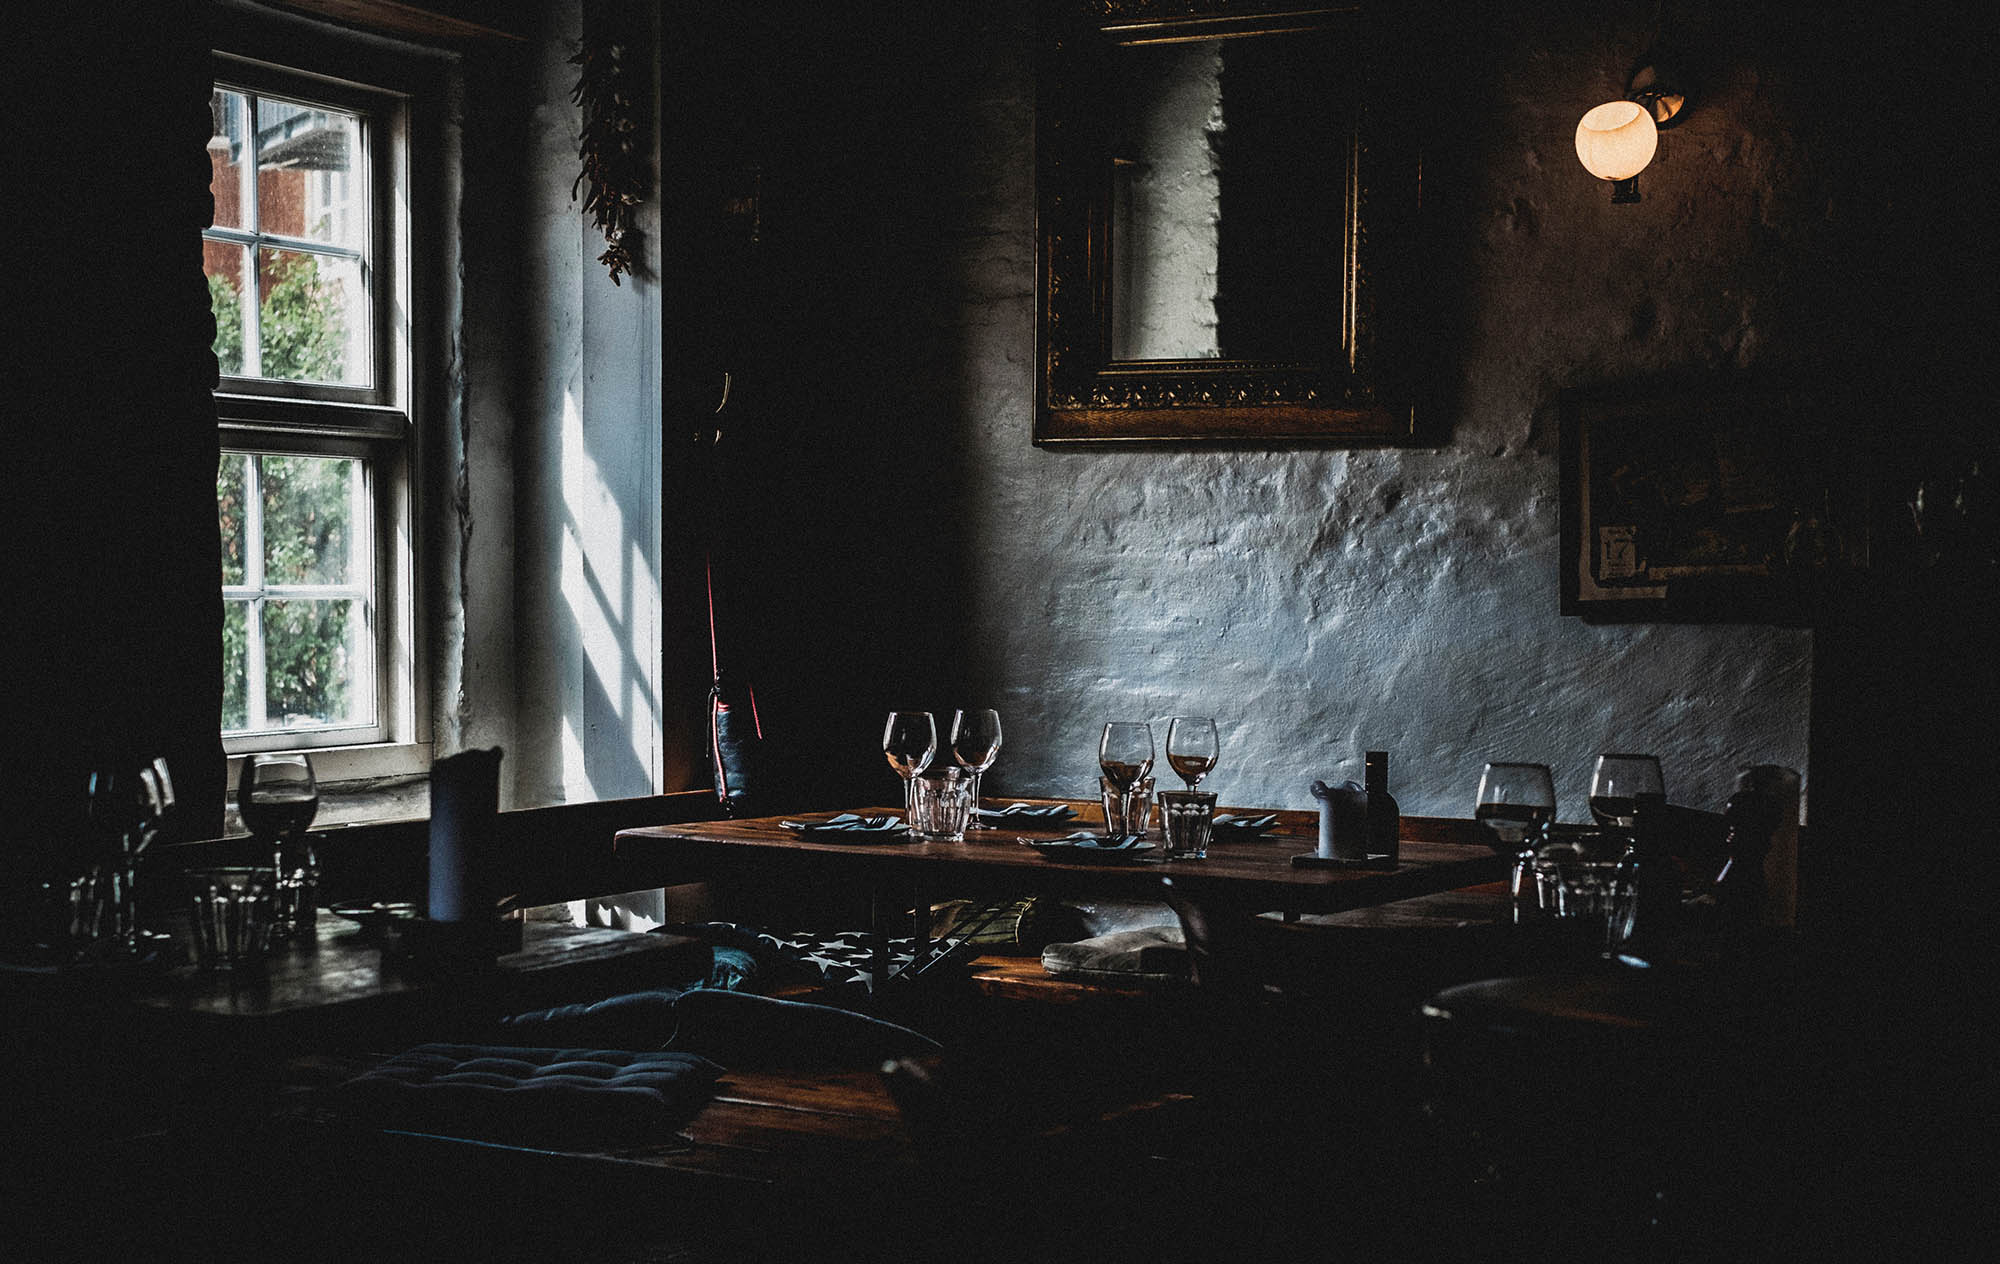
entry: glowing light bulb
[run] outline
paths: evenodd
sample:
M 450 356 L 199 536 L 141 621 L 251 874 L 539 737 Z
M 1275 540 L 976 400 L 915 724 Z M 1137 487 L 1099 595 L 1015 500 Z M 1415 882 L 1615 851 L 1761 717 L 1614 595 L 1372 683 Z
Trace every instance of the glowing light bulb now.
M 1615 182 L 1630 180 L 1646 167 L 1654 157 L 1658 141 L 1657 127 L 1652 113 L 1639 103 L 1628 100 L 1615 100 L 1596 106 L 1584 115 L 1577 128 L 1575 144 L 1581 164 L 1597 178 Z

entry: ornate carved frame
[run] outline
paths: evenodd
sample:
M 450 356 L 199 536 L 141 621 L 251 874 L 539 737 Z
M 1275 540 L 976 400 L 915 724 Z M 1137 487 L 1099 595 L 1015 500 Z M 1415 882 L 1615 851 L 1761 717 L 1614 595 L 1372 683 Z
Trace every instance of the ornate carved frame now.
M 1367 443 L 1406 439 L 1414 433 L 1414 393 L 1401 347 L 1410 340 L 1420 165 L 1382 43 L 1369 16 L 1355 5 L 1306 7 L 1211 0 L 1044 0 L 1039 50 L 1037 160 L 1038 369 L 1034 441 L 1041 445 L 1098 442 L 1289 439 Z M 1101 98 L 1101 60 L 1122 43 L 1329 29 L 1352 40 L 1353 60 L 1344 72 L 1362 75 L 1361 106 L 1351 130 L 1334 142 L 1347 148 L 1347 200 L 1338 217 L 1345 236 L 1345 285 L 1327 301 L 1342 305 L 1342 343 L 1314 361 L 1111 359 L 1109 224 L 1111 189 L 1106 140 L 1093 122 L 1109 116 Z

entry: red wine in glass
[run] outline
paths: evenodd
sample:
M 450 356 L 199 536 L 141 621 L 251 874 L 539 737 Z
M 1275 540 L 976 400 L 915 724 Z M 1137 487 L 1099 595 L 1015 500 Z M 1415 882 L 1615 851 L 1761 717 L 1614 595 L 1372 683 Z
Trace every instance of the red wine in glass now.
M 1648 755 L 1606 753 L 1597 758 L 1587 803 L 1599 826 L 1633 829 L 1641 809 L 1662 807 L 1665 802 L 1663 778 L 1658 758 Z

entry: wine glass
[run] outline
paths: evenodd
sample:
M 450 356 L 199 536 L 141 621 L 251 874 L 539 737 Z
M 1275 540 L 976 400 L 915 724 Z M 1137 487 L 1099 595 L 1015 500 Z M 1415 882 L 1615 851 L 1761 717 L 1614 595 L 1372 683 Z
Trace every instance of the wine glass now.
M 1489 844 L 1497 852 L 1516 856 L 1512 877 L 1511 898 L 1516 920 L 1523 920 L 1531 909 L 1540 912 L 1540 894 L 1534 887 L 1535 850 L 1554 817 L 1556 802 L 1550 768 L 1541 764 L 1487 762 L 1478 787 L 1474 818 L 1490 832 Z
M 979 821 L 981 776 L 996 761 L 1002 742 L 1002 729 L 997 709 L 956 710 L 949 735 L 950 747 L 954 762 L 968 771 L 971 778 L 971 810 L 967 830 L 980 830 L 996 828 Z
M 1606 753 L 1597 757 L 1587 802 L 1598 825 L 1632 830 L 1642 808 L 1655 808 L 1665 804 L 1664 783 L 1659 759 L 1651 755 Z
M 1150 783 L 1146 780 L 1153 766 L 1155 750 L 1150 724 L 1135 722 L 1108 722 L 1100 737 L 1099 760 L 1104 777 L 1102 798 L 1107 839 L 1124 834 L 1143 834 L 1150 811 Z M 1143 784 L 1149 789 L 1144 797 L 1133 792 Z
M 151 765 L 118 763 L 91 770 L 87 783 L 87 818 L 100 843 L 84 882 L 86 906 L 78 920 L 95 951 L 131 956 L 138 952 L 143 939 L 136 896 L 140 856 L 150 842 L 171 801 L 163 801 Z
M 315 817 L 319 800 L 316 781 L 309 759 L 303 754 L 251 754 L 243 760 L 238 783 L 238 813 L 256 840 L 269 846 L 272 855 L 277 897 L 271 933 L 280 938 L 310 931 L 316 900 L 317 860 L 303 836 Z
M 1152 724 L 1137 724 L 1128 720 L 1111 720 L 1098 740 L 1098 768 L 1104 769 L 1104 779 L 1122 793 L 1143 781 L 1152 769 Z
M 916 834 L 914 804 L 915 791 L 914 781 L 929 765 L 937 749 L 937 730 L 934 718 L 930 712 L 894 711 L 888 715 L 882 742 L 885 757 L 904 783 L 905 824 L 912 837 Z
M 161 811 L 154 793 L 139 768 L 120 764 L 96 768 L 87 775 L 87 819 L 100 841 L 103 855 L 133 857 L 141 850 L 148 835 L 148 826 Z
M 1215 767 L 1219 754 L 1219 737 L 1215 723 L 1211 718 L 1182 716 L 1171 719 L 1166 740 L 1166 751 L 1169 764 L 1185 783 L 1187 790 L 1194 791 L 1202 779 Z
M 141 852 L 175 808 L 177 799 L 167 760 L 164 756 L 157 756 L 140 773 L 150 804 L 150 827 L 139 845 Z
M 1150 724 L 1135 722 L 1110 722 L 1105 725 L 1100 739 L 1099 760 L 1104 775 L 1113 788 L 1127 793 L 1150 773 L 1156 755 Z
M 1554 817 L 1556 801 L 1550 767 L 1542 764 L 1489 762 L 1484 766 L 1477 793 L 1474 818 L 1490 832 L 1489 845 L 1502 854 L 1516 854 L 1534 846 Z

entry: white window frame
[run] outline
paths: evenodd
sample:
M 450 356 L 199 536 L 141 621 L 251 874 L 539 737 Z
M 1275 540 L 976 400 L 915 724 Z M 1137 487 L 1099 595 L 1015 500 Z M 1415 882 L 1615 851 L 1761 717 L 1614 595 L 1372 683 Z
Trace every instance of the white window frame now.
M 412 128 L 408 93 L 218 51 L 212 80 L 217 88 L 317 105 L 361 116 L 365 165 L 351 176 L 365 186 L 358 197 L 369 209 L 372 231 L 361 261 L 371 308 L 372 370 L 367 384 L 348 385 L 223 376 L 215 395 L 223 451 L 277 455 L 319 455 L 364 461 L 372 528 L 357 533 L 355 562 L 368 564 L 375 590 L 364 611 L 376 692 L 375 720 L 369 725 L 223 734 L 224 749 L 233 762 L 251 751 L 308 750 L 322 782 L 408 775 L 429 767 L 430 743 L 421 722 L 421 667 L 414 632 L 414 534 L 415 385 L 412 370 Z M 352 258 L 353 252 L 264 233 L 255 217 L 244 215 L 248 228 L 210 228 L 204 237 L 248 248 L 252 267 L 258 243 Z M 246 584 L 225 586 L 225 594 L 240 599 L 254 591 Z M 246 185 L 256 181 L 254 156 L 245 154 Z

